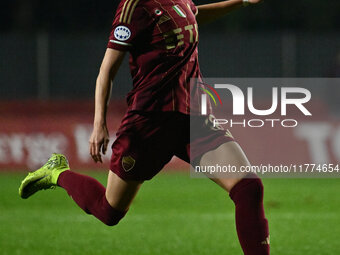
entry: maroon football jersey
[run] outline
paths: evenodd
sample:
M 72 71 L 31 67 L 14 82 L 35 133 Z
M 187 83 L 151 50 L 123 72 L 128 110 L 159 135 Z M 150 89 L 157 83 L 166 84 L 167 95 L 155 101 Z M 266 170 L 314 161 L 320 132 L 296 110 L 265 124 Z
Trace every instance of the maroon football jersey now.
M 122 51 L 129 51 L 130 55 L 129 63 L 133 81 L 133 88 L 129 93 L 127 97 L 129 110 L 152 111 L 178 111 L 186 114 L 190 113 L 190 78 L 201 78 L 198 61 L 198 53 L 197 49 L 198 41 L 198 28 L 195 16 L 197 13 L 197 9 L 191 0 L 122 0 L 119 4 L 113 24 L 112 31 L 109 40 L 108 47 L 114 49 Z

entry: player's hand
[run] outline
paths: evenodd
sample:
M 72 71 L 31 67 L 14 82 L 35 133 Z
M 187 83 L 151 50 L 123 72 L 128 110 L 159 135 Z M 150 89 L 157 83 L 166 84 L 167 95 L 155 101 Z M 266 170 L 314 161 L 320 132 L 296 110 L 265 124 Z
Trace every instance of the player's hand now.
M 263 1 L 264 0 L 249 0 L 249 3 L 252 4 L 257 4 Z
M 109 134 L 106 125 L 101 125 L 103 126 L 94 126 L 89 142 L 90 144 L 90 154 L 93 159 L 96 163 L 99 162 L 103 163 L 102 162 L 102 157 L 101 155 L 106 153 L 107 148 L 109 141 Z

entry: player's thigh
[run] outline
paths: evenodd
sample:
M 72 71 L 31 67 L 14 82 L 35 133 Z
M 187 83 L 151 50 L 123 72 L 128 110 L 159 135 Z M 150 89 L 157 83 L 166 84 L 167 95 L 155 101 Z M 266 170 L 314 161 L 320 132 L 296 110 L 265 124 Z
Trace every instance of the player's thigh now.
M 144 181 L 129 181 L 121 179 L 118 175 L 111 171 L 109 171 L 107 185 L 106 193 L 106 197 L 110 205 L 114 208 L 121 211 L 127 211 L 129 208 L 133 200 L 141 186 L 143 182 Z
M 232 166 L 239 171 L 236 173 L 213 173 L 207 174 L 208 177 L 224 189 L 229 192 L 232 188 L 237 183 L 246 176 L 246 173 L 239 173 L 241 166 L 249 166 L 250 164 L 245 154 L 239 144 L 233 141 L 231 141 L 221 145 L 215 149 L 206 153 L 201 157 L 200 164 L 202 166 L 214 166 L 218 165 L 223 166 Z

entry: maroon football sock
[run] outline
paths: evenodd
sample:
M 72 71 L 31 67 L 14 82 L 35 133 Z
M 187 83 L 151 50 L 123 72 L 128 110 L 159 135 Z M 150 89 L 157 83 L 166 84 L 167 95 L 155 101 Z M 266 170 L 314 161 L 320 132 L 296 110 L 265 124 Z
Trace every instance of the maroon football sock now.
M 93 178 L 70 171 L 66 171 L 61 173 L 58 179 L 58 185 L 64 188 L 72 199 L 87 213 L 93 215 L 107 225 L 112 226 L 117 224 L 124 216 L 126 212 L 122 212 L 111 207 L 106 198 L 105 193 L 105 187 Z
M 269 232 L 267 219 L 265 217 L 263 205 L 263 188 L 262 181 L 255 175 L 247 176 L 247 179 L 243 179 L 233 187 L 230 193 L 230 198 L 234 201 L 236 208 L 236 227 L 239 240 L 242 248 L 245 255 L 269 255 Z

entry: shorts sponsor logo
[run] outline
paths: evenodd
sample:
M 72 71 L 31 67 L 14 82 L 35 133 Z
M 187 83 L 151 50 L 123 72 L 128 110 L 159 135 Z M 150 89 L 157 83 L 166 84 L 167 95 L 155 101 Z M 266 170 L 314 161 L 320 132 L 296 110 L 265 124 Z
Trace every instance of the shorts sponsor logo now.
M 135 165 L 135 159 L 134 159 L 130 156 L 124 156 L 122 159 L 122 165 L 123 169 L 127 172 L 131 170 L 132 170 Z
M 114 31 L 114 35 L 117 40 L 121 41 L 125 41 L 129 39 L 131 35 L 131 31 L 125 26 L 118 26 Z

